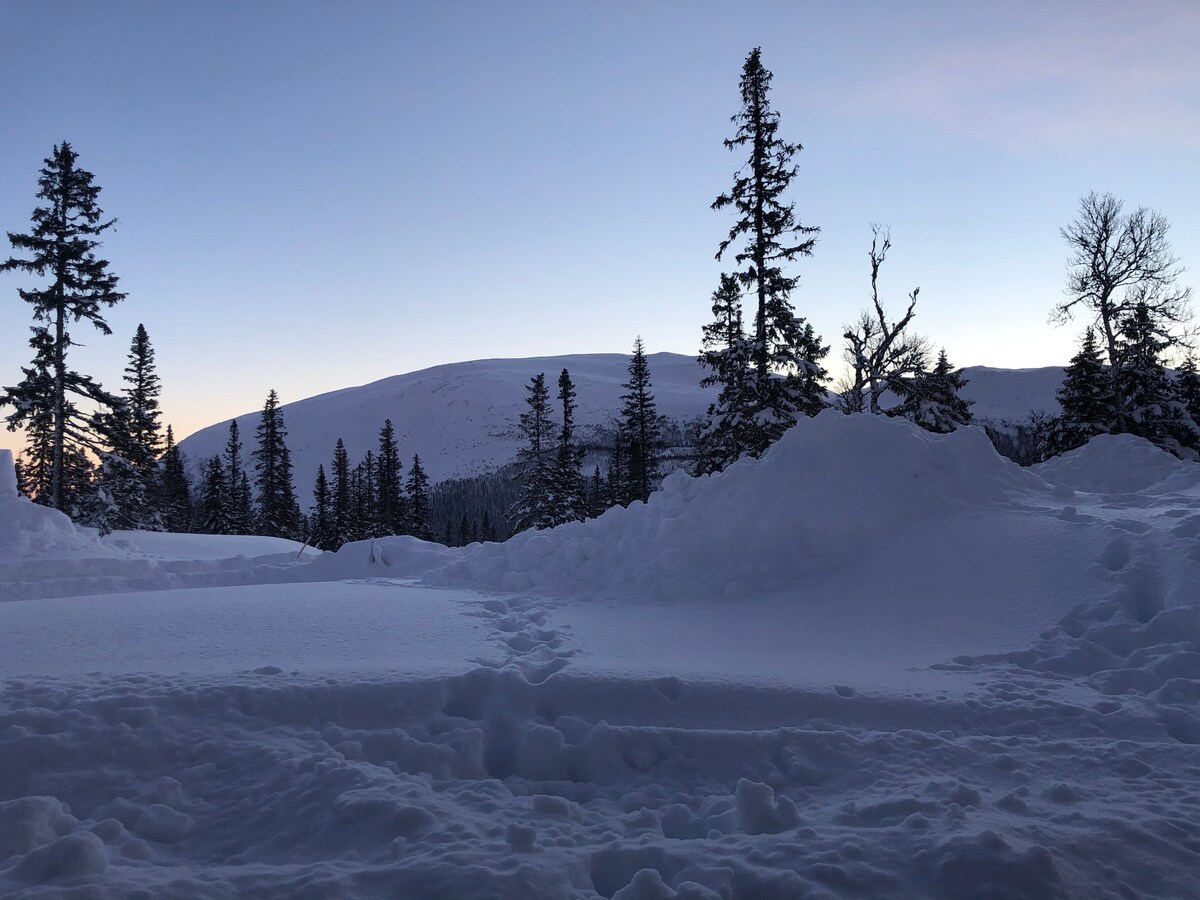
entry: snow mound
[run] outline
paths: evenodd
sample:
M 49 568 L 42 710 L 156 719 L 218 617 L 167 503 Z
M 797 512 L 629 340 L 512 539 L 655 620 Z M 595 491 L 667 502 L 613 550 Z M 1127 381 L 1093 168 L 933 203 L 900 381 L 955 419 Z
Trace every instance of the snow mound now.
M 1049 492 L 1044 482 L 996 454 L 982 430 L 964 429 L 949 435 L 932 435 L 904 421 L 866 415 L 846 416 L 831 410 L 795 425 L 761 460 L 744 459 L 718 475 L 698 479 L 676 472 L 647 503 L 612 509 L 596 519 L 518 535 L 503 544 L 474 545 L 466 549 L 463 560 L 434 575 L 435 579 L 502 590 L 551 593 L 628 594 L 667 599 L 734 596 L 783 590 L 803 576 L 834 570 L 853 557 L 865 540 L 910 529 L 915 523 L 989 506 L 1012 506 L 1019 498 Z
M 1181 483 L 1200 484 L 1200 466 L 1177 458 L 1142 438 L 1127 434 L 1095 436 L 1084 446 L 1031 467 L 1032 471 L 1048 482 L 1091 493 L 1123 494 L 1144 491 L 1157 486 L 1179 488 Z
M 77 528 L 66 515 L 55 510 L 38 505 L 24 497 L 0 493 L 0 562 L 63 552 L 102 555 L 107 553 L 95 536 Z
M 326 581 L 344 578 L 385 577 L 418 577 L 461 559 L 462 549 L 449 548 L 437 543 L 423 541 L 411 536 L 390 536 L 347 543 L 334 552 L 325 552 L 295 572 L 296 581 Z

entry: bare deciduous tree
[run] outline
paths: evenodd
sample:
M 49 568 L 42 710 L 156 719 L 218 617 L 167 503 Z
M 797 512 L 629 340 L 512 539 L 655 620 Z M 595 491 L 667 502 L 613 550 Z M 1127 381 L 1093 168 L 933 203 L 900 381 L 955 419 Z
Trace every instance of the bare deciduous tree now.
M 1081 199 L 1078 217 L 1060 232 L 1070 249 L 1066 299 L 1057 305 L 1051 315 L 1052 322 L 1067 322 L 1079 307 L 1091 313 L 1104 341 L 1110 364 L 1115 370 L 1120 363 L 1121 325 L 1144 302 L 1160 333 L 1173 346 L 1185 342 L 1190 317 L 1191 288 L 1177 284 L 1184 270 L 1167 239 L 1169 223 L 1162 214 L 1142 207 L 1126 215 L 1122 201 L 1108 193 L 1097 195 L 1094 191 Z
M 890 323 L 879 296 L 878 285 L 879 271 L 891 246 L 890 235 L 886 229 L 873 223 L 871 248 L 869 252 L 872 308 L 862 312 L 854 324 L 846 327 L 844 337 L 846 341 L 845 357 L 852 371 L 841 392 L 841 407 L 848 412 L 862 412 L 881 413 L 880 400 L 883 393 L 898 380 L 922 371 L 927 363 L 929 343 L 924 337 L 908 333 L 908 327 L 914 317 L 919 287 L 910 292 L 906 312 L 896 321 Z

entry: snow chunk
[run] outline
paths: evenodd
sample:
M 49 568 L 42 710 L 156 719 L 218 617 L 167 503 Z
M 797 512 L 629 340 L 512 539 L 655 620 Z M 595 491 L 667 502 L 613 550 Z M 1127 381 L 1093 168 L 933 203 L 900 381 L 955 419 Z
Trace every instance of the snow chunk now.
M 744 778 L 737 781 L 735 799 L 739 826 L 749 835 L 776 834 L 799 825 L 799 817 L 794 803 L 786 796 L 776 798 L 774 790 L 767 784 L 750 781 Z

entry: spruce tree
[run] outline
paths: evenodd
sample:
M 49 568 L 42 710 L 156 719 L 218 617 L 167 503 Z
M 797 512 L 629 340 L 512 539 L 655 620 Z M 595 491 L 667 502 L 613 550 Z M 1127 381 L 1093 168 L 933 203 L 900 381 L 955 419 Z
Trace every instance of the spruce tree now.
M 755 298 L 753 333 L 749 347 L 753 406 L 745 422 L 751 441 L 746 451 L 757 457 L 802 415 L 814 415 L 825 406 L 821 384 L 826 374 L 820 363 L 828 351 L 808 323 L 796 316 L 789 297 L 800 279 L 786 274 L 781 265 L 812 254 L 818 228 L 800 225 L 793 203 L 785 203 L 784 194 L 798 170 L 793 158 L 803 147 L 787 143 L 778 137 L 779 115 L 770 105 L 769 92 L 772 75 L 762 66 L 760 48 L 755 48 L 745 60 L 740 87 L 743 107 L 731 120 L 738 127 L 734 137 L 723 142 L 730 151 L 748 151 L 747 162 L 737 174 L 730 192 L 718 196 L 711 206 L 718 210 L 732 205 L 739 216 L 715 255 L 718 260 L 736 243 L 737 282 Z
M 485 507 L 483 513 L 482 522 L 480 528 L 480 533 L 479 538 L 481 542 L 495 542 L 495 529 L 491 522 L 489 510 Z
M 640 335 L 635 341 L 633 355 L 628 367 L 629 380 L 623 385 L 626 393 L 622 394 L 621 427 L 628 441 L 628 461 L 626 469 L 629 487 L 628 496 L 629 502 L 636 500 L 646 501 L 660 479 L 660 461 L 662 448 L 661 425 L 653 395 L 649 369 Z
M 158 397 L 161 389 L 154 365 L 154 354 L 144 327 L 139 325 L 131 344 L 124 379 L 126 386 L 124 396 L 109 408 L 93 415 L 92 428 L 102 441 L 96 452 L 100 462 L 92 482 L 85 493 L 80 521 L 98 528 L 104 534 L 113 529 L 162 530 L 165 526 L 161 505 L 159 460 L 162 444 Z
M 434 541 L 434 536 L 429 521 L 430 510 L 429 481 L 418 456 L 414 454 L 406 486 L 409 500 L 409 521 L 406 531 L 421 540 Z
M 125 397 L 129 412 L 129 434 L 136 446 L 145 449 L 148 462 L 131 460 L 149 474 L 154 468 L 153 463 L 162 453 L 161 415 L 159 399 L 161 392 L 161 383 L 156 371 L 154 351 L 150 344 L 147 331 L 140 323 L 131 342 L 127 365 L 124 371 Z
M 1085 330 L 1079 352 L 1072 358 L 1064 374 L 1064 379 L 1057 394 L 1062 413 L 1050 424 L 1046 450 L 1047 455 L 1057 455 L 1082 446 L 1097 435 L 1112 433 L 1116 427 L 1115 399 L 1113 395 L 1111 378 L 1102 357 L 1094 329 L 1090 327 Z
M 373 451 L 368 449 L 354 471 L 355 475 L 352 479 L 355 517 L 357 521 L 356 534 L 359 540 L 383 535 L 379 514 L 377 488 L 378 462 Z
M 205 467 L 196 510 L 196 531 L 208 534 L 232 534 L 228 514 L 228 506 L 229 490 L 224 468 L 219 457 L 214 456 L 208 460 Z
M 1192 420 L 1200 423 L 1200 372 L 1198 372 L 1195 358 L 1190 354 L 1177 369 L 1176 378 L 1176 393 Z
M 240 439 L 239 427 L 236 419 L 230 419 L 228 438 L 223 455 L 223 462 L 229 493 L 227 501 L 227 517 L 232 534 L 251 534 L 253 530 L 253 520 L 252 501 L 248 487 L 248 478 L 241 457 L 242 443 Z
M 271 389 L 265 402 L 256 431 L 257 448 L 252 455 L 255 461 L 259 528 L 262 535 L 294 537 L 298 534 L 297 504 L 292 479 L 292 467 L 286 445 L 287 433 L 276 391 Z
M 73 515 L 81 524 L 96 527 L 103 536 L 114 530 L 161 530 L 161 522 L 153 506 L 153 482 L 131 460 L 147 462 L 145 449 L 137 446 L 131 434 L 128 404 L 114 397 L 114 404 L 108 409 L 99 411 L 92 416 L 92 428 L 100 441 L 95 450 L 99 463 L 93 471 L 90 481 L 71 493 L 76 497 Z
M 889 411 L 890 415 L 904 417 L 928 431 L 935 433 L 948 433 L 971 423 L 970 401 L 965 400 L 958 394 L 967 383 L 960 370 L 955 370 L 948 360 L 946 351 L 942 348 L 934 369 L 929 372 L 921 372 L 911 379 L 897 379 L 893 381 L 893 390 L 900 398 L 901 404 Z
M 25 466 L 20 459 L 14 459 L 14 472 L 18 494 L 27 498 L 30 496 L 31 490 Z
M 547 528 L 553 525 L 552 490 L 551 480 L 552 470 L 551 457 L 553 442 L 548 389 L 545 382 L 545 373 L 538 373 L 526 387 L 526 411 L 520 415 L 519 426 L 527 444 L 518 452 L 518 464 L 521 495 L 508 513 L 514 533 L 534 528 Z
M 35 324 L 30 344 L 36 355 L 22 382 L 0 392 L 0 404 L 15 407 L 6 419 L 10 430 L 29 425 L 49 432 L 35 436 L 49 445 L 35 450 L 49 455 L 49 470 L 44 488 L 48 505 L 67 513 L 73 512 L 72 481 L 78 482 L 78 469 L 88 450 L 101 449 L 91 419 L 78 408 L 79 400 L 110 408 L 118 401 L 90 377 L 69 369 L 66 352 L 74 343 L 68 330 L 68 321 L 86 320 L 104 334 L 112 334 L 100 311 L 126 298 L 116 290 L 118 278 L 108 271 L 108 261 L 97 257 L 98 236 L 116 221 L 105 221 L 97 200 L 101 188 L 93 184 L 93 174 L 77 166 L 77 155 L 66 141 L 55 146 L 40 173 L 38 198 L 47 203 L 34 209 L 31 230 L 25 234 L 7 233 L 13 248 L 26 254 L 0 263 L 0 271 L 18 270 L 53 279 L 41 289 L 17 289 L 21 298 L 32 305 Z
M 1178 394 L 1176 384 L 1170 377 L 1161 359 L 1162 352 L 1171 345 L 1170 336 L 1164 334 L 1150 307 L 1140 301 L 1122 323 L 1117 383 L 1124 408 L 1121 417 L 1129 432 L 1144 438 L 1178 456 L 1191 459 L 1196 457 L 1195 448 L 1200 445 L 1200 431 Z
M 338 545 L 354 540 L 352 522 L 353 516 L 351 490 L 351 473 L 348 455 L 343 439 L 338 437 L 331 466 L 332 482 L 331 488 L 332 502 L 332 523 L 334 542 Z
M 379 449 L 376 478 L 378 533 L 384 535 L 399 535 L 409 533 L 409 518 L 402 477 L 402 465 L 393 425 L 390 419 L 386 419 L 379 433 Z
M 556 525 L 571 521 L 580 521 L 587 517 L 581 468 L 582 455 L 574 440 L 574 417 L 576 392 L 568 371 L 564 367 L 558 381 L 558 396 L 562 412 L 562 420 L 551 483 L 552 522 Z
M 310 544 L 322 550 L 336 550 L 338 546 L 333 534 L 332 521 L 332 504 L 330 488 L 323 464 L 319 464 L 313 491 L 314 507 L 309 526 Z
M 718 397 L 708 407 L 706 419 L 699 434 L 698 458 L 694 471 L 698 475 L 720 471 L 754 446 L 753 413 L 755 402 L 751 344 L 744 333 L 741 289 L 735 276 L 721 273 L 719 286 L 712 296 L 713 321 L 704 327 L 700 363 L 710 371 L 700 382 L 703 387 L 719 387 Z
M 587 513 L 589 518 L 593 518 L 602 514 L 609 506 L 599 465 L 597 463 L 590 479 L 587 495 Z
M 35 332 L 35 338 L 42 347 L 37 354 L 32 367 L 22 367 L 25 401 L 28 405 L 17 409 L 22 412 L 26 443 L 23 458 L 23 469 L 26 482 L 26 495 L 41 505 L 51 505 L 55 451 L 53 405 L 49 402 L 53 389 L 51 341 L 47 331 Z M 10 432 L 17 427 L 16 413 L 8 417 Z
M 609 463 L 606 475 L 606 492 L 608 506 L 627 506 L 631 501 L 631 489 L 627 469 L 628 445 L 624 429 L 619 423 L 614 430 L 613 441 L 609 456 Z
M 165 450 L 161 459 L 161 474 L 159 507 L 163 515 L 164 526 L 171 532 L 184 532 L 190 529 L 193 516 L 193 507 L 191 488 L 182 454 L 174 440 L 172 427 L 167 425 Z

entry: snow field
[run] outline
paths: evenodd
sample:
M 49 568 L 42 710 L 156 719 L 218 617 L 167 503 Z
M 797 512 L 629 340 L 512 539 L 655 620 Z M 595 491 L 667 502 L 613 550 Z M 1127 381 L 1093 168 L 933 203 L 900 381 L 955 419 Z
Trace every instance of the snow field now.
M 166 896 L 750 898 L 845 897 L 1016 898 L 1191 897 L 1200 863 L 1200 477 L 1137 441 L 1101 441 L 1028 472 L 1002 461 L 975 431 L 937 438 L 897 422 L 823 415 L 793 431 L 765 457 L 703 480 L 675 478 L 647 504 L 504 543 L 448 550 L 401 537 L 359 543 L 307 560 L 224 556 L 231 547 L 186 549 L 168 536 L 59 546 L 14 560 L 34 601 L 0 604 L 0 633 L 12 641 L 0 661 L 0 894 L 25 897 Z M 107 576 L 108 597 L 94 593 L 107 566 L 141 566 Z

